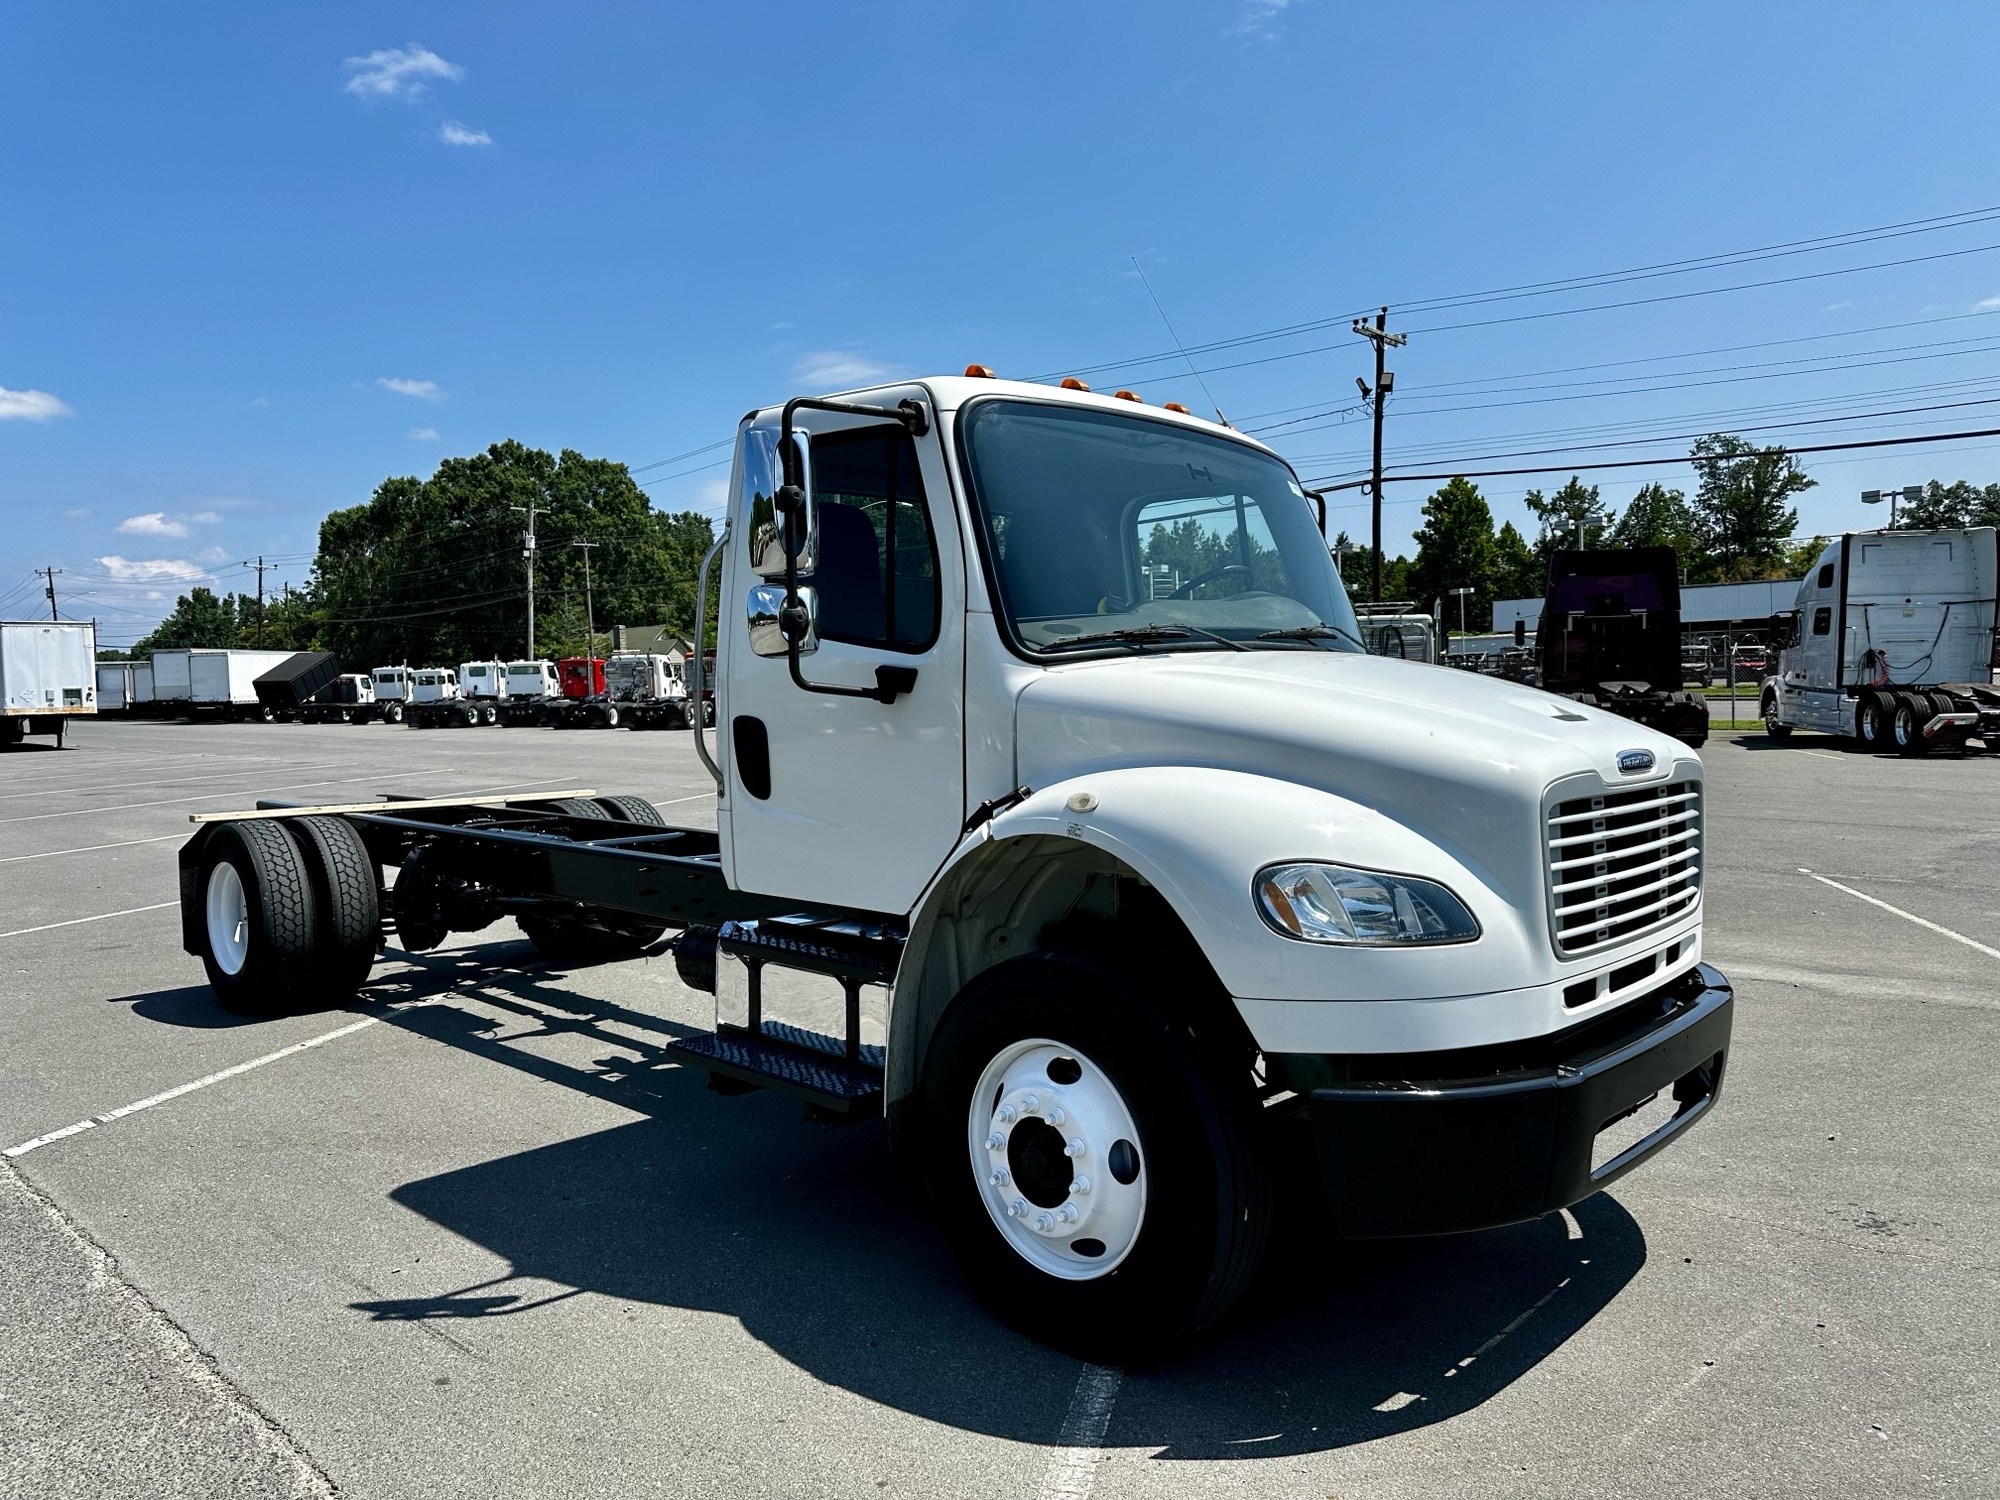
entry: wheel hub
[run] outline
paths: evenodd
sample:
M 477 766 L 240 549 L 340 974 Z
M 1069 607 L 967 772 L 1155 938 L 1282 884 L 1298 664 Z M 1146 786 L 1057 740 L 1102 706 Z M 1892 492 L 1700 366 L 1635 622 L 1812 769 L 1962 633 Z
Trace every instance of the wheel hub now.
M 1065 1279 L 1090 1279 L 1108 1273 L 1131 1251 L 1144 1217 L 1146 1172 L 1131 1111 L 1110 1078 L 1084 1055 L 1055 1041 L 1036 1039 L 1012 1044 L 988 1064 L 974 1093 L 968 1120 L 969 1162 L 990 1215 L 1011 1246 L 1038 1268 Z

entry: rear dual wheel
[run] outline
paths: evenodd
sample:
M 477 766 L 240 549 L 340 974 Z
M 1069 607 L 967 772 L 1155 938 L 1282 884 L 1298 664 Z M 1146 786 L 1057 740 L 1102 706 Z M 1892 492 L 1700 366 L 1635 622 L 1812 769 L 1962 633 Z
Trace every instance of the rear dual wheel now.
M 374 862 L 353 826 L 336 817 L 310 817 L 294 819 L 253 819 L 220 825 L 210 834 L 198 872 L 202 897 L 202 959 L 213 990 L 225 1008 L 244 1014 L 267 1015 L 343 1003 L 365 982 L 379 942 L 380 914 Z
M 1895 749 L 1899 755 L 1913 758 L 1927 755 L 1933 746 L 1922 731 L 1936 711 L 1928 695 L 1915 692 L 1901 692 L 1894 695 L 1891 732 Z

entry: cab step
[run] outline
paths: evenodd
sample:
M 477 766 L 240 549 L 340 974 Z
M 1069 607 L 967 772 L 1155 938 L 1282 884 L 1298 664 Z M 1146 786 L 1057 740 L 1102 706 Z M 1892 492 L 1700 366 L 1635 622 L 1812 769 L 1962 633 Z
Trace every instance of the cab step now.
M 884 1048 L 860 1045 L 851 1059 L 844 1040 L 774 1021 L 766 1021 L 755 1032 L 733 1026 L 673 1042 L 665 1049 L 669 1058 L 685 1066 L 701 1068 L 710 1073 L 711 1085 L 725 1091 L 754 1088 L 788 1094 L 803 1099 L 816 1111 L 840 1120 L 856 1120 L 880 1114 L 883 1106 Z

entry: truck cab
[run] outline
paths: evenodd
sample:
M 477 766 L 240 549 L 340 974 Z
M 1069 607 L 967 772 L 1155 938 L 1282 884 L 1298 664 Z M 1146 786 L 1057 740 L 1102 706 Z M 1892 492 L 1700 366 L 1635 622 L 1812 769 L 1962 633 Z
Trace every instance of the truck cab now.
M 691 737 L 717 788 L 716 825 L 674 827 L 636 797 L 499 794 L 480 806 L 389 802 L 380 811 L 272 809 L 222 822 L 181 851 L 183 938 L 231 1004 L 260 1004 L 291 973 L 335 974 L 311 952 L 243 947 L 242 889 L 275 892 L 255 864 L 307 841 L 253 833 L 263 818 L 346 842 L 394 880 L 388 909 L 367 881 L 348 931 L 421 949 L 510 914 L 545 954 L 643 952 L 668 934 L 683 979 L 715 997 L 715 1026 L 667 1049 L 724 1091 L 781 1090 L 828 1118 L 886 1117 L 897 1177 L 930 1198 L 972 1283 L 1000 1314 L 1048 1341 L 1101 1360 L 1153 1350 L 1213 1322 L 1249 1285 L 1271 1231 L 1278 1175 L 1310 1160 L 1340 1231 L 1359 1238 L 1467 1231 L 1539 1218 L 1606 1187 L 1682 1137 L 1720 1098 L 1734 1006 L 1726 979 L 1702 962 L 1703 770 L 1694 750 L 1642 725 L 1506 681 L 1370 655 L 1303 486 L 1279 454 L 1233 430 L 1130 396 L 998 380 L 979 370 L 757 409 L 739 424 L 725 523 L 699 570 L 695 641 L 717 630 L 714 664 L 690 658 L 690 698 L 715 690 L 718 724 Z M 341 993 L 365 975 L 372 948 L 337 966 Z
M 495 701 L 504 700 L 509 694 L 508 665 L 498 660 L 463 662 L 458 670 L 458 677 L 464 696 L 475 699 Z
M 1761 714 L 1773 738 L 1804 728 L 1850 738 L 1865 746 L 1914 755 L 1976 739 L 1991 748 L 2000 738 L 2000 695 L 1993 687 L 1993 670 L 2000 665 L 2000 568 L 1993 527 L 1960 530 L 1899 530 L 1848 534 L 1831 541 L 1801 581 L 1794 608 L 1772 623 L 1784 643 L 1761 689 Z
M 534 699 L 559 696 L 560 687 L 554 662 L 546 660 L 524 660 L 508 662 L 505 668 L 505 696 L 511 699 Z
M 462 696 L 456 670 L 448 668 L 417 669 L 410 677 L 409 701 L 414 704 L 441 702 L 455 700 Z

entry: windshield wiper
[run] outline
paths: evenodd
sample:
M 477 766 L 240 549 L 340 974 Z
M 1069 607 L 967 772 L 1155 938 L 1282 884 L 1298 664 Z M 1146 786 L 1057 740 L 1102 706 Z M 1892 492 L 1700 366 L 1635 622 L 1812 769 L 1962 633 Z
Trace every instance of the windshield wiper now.
M 1321 623 L 1262 632 L 1256 638 L 1262 640 L 1297 640 L 1304 641 L 1329 638 L 1343 638 L 1353 642 L 1365 654 L 1367 650 L 1366 643 L 1342 627 Z
M 1178 624 L 1151 624 L 1071 636 L 1043 645 L 1039 649 L 1046 651 L 1062 650 L 1077 646 L 1105 643 L 1123 644 L 1139 649 L 1147 644 L 1191 637 L 1200 637 L 1239 651 L 1251 649 L 1242 642 L 1196 627 Z

